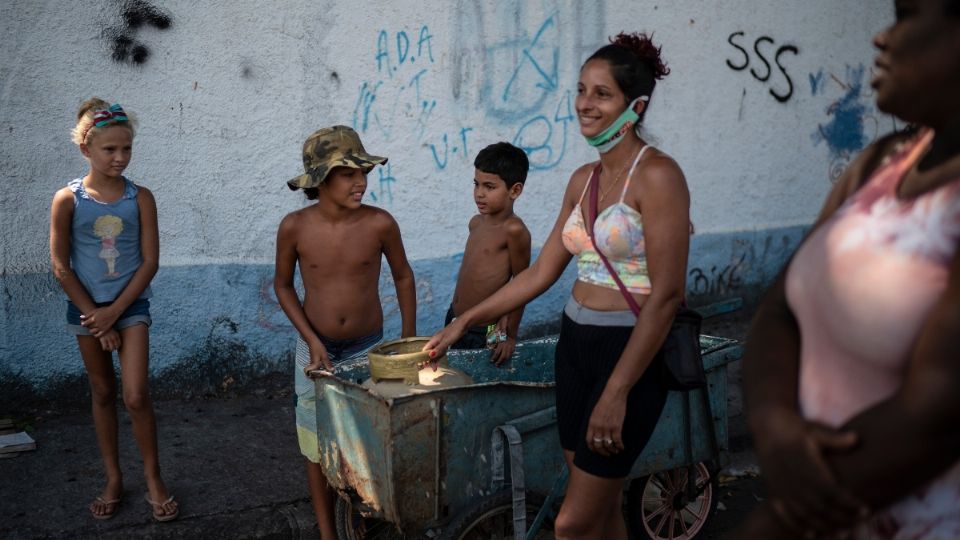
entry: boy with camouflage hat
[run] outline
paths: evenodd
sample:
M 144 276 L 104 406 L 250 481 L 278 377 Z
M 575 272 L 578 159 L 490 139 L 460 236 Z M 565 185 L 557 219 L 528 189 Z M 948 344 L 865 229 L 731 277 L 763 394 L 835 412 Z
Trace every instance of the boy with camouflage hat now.
M 416 307 L 414 275 L 406 257 L 397 222 L 384 210 L 362 204 L 361 200 L 367 186 L 366 176 L 374 166 L 384 164 L 388 159 L 367 154 L 356 132 L 347 126 L 334 126 L 314 132 L 304 143 L 303 154 L 305 173 L 287 182 L 291 190 L 304 189 L 307 198 L 317 203 L 286 215 L 278 229 L 274 287 L 281 307 L 299 333 L 296 351 L 295 386 L 297 395 L 296 420 L 300 448 L 305 457 L 308 481 L 321 538 L 334 540 L 333 504 L 335 500 L 320 466 L 319 445 L 316 430 L 316 401 L 315 386 L 310 376 L 335 376 L 337 363 L 364 361 L 367 352 L 382 340 L 383 315 L 378 288 L 382 255 L 386 256 L 393 278 L 402 321 L 402 337 L 416 335 Z M 304 296 L 302 304 L 294 287 L 294 271 L 298 264 L 304 287 Z

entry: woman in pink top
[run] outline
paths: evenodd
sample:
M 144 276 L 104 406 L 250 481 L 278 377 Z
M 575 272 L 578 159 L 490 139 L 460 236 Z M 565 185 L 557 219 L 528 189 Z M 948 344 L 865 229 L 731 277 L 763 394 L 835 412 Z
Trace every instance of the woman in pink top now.
M 896 22 L 873 40 L 878 50 L 873 82 L 878 108 L 917 126 L 916 130 L 882 139 L 864 151 L 836 185 L 812 231 L 762 303 L 750 333 L 744 364 L 745 392 L 758 455 L 771 496 L 746 522 L 736 538 L 838 538 L 934 540 L 960 538 L 960 203 L 960 0 L 896 0 Z

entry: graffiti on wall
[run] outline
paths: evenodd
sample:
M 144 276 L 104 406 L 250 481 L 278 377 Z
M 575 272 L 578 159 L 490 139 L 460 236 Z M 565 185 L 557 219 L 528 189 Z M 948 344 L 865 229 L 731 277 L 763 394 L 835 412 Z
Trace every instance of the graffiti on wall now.
M 834 181 L 839 177 L 859 151 L 885 133 L 902 130 L 904 125 L 891 116 L 884 114 L 876 109 L 873 103 L 873 91 L 867 83 L 867 68 L 861 63 L 858 67 L 846 66 L 843 79 L 832 73 L 827 74 L 821 69 L 818 73 L 809 75 L 809 79 L 812 95 L 826 95 L 834 89 L 839 89 L 841 94 L 828 105 L 825 112 L 829 120 L 818 124 L 811 136 L 815 146 L 822 142 L 826 144 L 831 158 L 828 173 L 829 180 Z
M 111 56 L 114 61 L 124 63 L 142 64 L 146 62 L 150 54 L 150 50 L 144 43 L 137 39 L 137 34 L 140 28 L 150 26 L 160 30 L 164 30 L 170 27 L 172 23 L 169 15 L 156 6 L 145 0 L 124 0 L 116 2 L 122 23 L 105 29 L 102 35 L 111 42 Z
M 384 143 L 400 142 L 415 153 L 437 173 L 471 166 L 475 152 L 494 140 L 479 139 L 478 133 L 488 131 L 469 120 L 478 116 L 496 124 L 496 131 L 509 133 L 507 140 L 528 152 L 531 170 L 546 170 L 558 166 L 568 151 L 574 120 L 572 81 L 561 80 L 562 65 L 578 61 L 572 56 L 580 53 L 586 32 L 580 31 L 574 41 L 563 34 L 560 8 L 551 7 L 545 11 L 531 12 L 524 2 L 498 4 L 492 16 L 482 4 L 463 3 L 457 11 L 449 60 L 442 59 L 434 43 L 451 37 L 435 34 L 428 23 L 400 28 L 380 28 L 370 37 L 368 57 L 371 77 L 359 83 L 352 118 L 353 127 L 361 134 L 372 133 Z M 380 177 L 371 180 L 370 198 L 384 204 L 392 204 L 392 188 L 398 179 L 389 168 L 379 170 Z M 452 65 L 439 66 L 448 60 Z
M 485 117 L 494 119 L 512 131 L 511 142 L 528 153 L 531 171 L 553 169 L 563 160 L 574 137 L 570 130 L 576 130 L 572 88 L 576 82 L 562 76 L 563 68 L 577 68 L 584 51 L 591 50 L 604 40 L 601 26 L 592 27 L 581 21 L 591 20 L 581 10 L 591 8 L 578 5 L 561 8 L 551 4 L 538 11 L 525 2 L 504 2 L 491 12 L 480 4 L 464 3 L 458 12 L 455 29 L 459 38 L 456 44 L 453 69 L 455 95 L 465 95 L 471 87 L 479 89 L 474 102 Z M 564 23 L 574 21 L 578 28 L 572 33 Z
M 733 59 L 729 58 L 725 61 L 729 68 L 737 72 L 747 71 L 758 81 L 769 86 L 768 90 L 770 95 L 780 103 L 784 103 L 790 100 L 794 92 L 794 84 L 784 64 L 787 54 L 795 56 L 799 54 L 799 50 L 795 45 L 783 44 L 778 47 L 774 39 L 765 35 L 758 37 L 753 41 L 752 54 L 745 47 L 749 40 L 743 31 L 735 31 L 728 36 L 728 43 L 738 51 Z M 776 67 L 779 74 L 775 74 L 771 61 Z
M 257 321 L 257 325 L 262 328 L 274 332 L 288 332 L 294 330 L 294 328 L 284 313 L 275 294 L 273 276 L 269 275 L 261 277 L 259 285 L 259 295 Z M 298 294 L 302 293 L 298 289 Z
M 719 298 L 734 296 L 743 285 L 742 273 L 747 266 L 747 254 L 742 254 L 735 262 L 719 267 L 714 265 L 708 269 L 696 267 L 689 270 L 688 275 L 687 289 L 690 294 L 696 296 L 702 295 Z
M 427 155 L 440 171 L 448 165 L 450 153 L 465 152 L 469 129 L 454 134 L 452 138 L 449 133 L 436 134 L 433 130 L 436 123 L 434 117 L 438 104 L 443 101 L 434 51 L 434 37 L 428 25 L 424 24 L 417 29 L 379 30 L 369 56 L 374 78 L 364 81 L 360 84 L 352 115 L 352 126 L 362 134 L 374 132 L 383 142 L 412 138 L 418 150 L 429 149 Z M 397 181 L 389 162 L 386 167 L 377 168 L 377 177 L 371 181 L 369 192 L 373 201 L 388 204 L 393 202 L 393 186 Z

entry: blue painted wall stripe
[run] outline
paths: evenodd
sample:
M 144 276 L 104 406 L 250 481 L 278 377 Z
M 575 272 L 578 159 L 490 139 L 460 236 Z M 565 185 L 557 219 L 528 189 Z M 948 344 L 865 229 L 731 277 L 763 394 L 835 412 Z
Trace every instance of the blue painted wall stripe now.
M 238 373 L 286 370 L 296 334 L 278 305 L 272 288 L 273 266 L 264 264 L 228 264 L 224 265 L 161 267 L 153 283 L 151 343 L 151 373 L 178 378 L 185 385 L 203 382 L 199 372 L 219 373 L 218 369 L 231 369 Z M 40 393 L 55 386 L 62 377 L 77 377 L 84 373 L 74 338 L 64 331 L 65 298 L 51 274 L 0 275 L 3 332 L 0 336 L 0 382 L 7 377 L 29 382 Z M 698 235 L 693 238 L 687 284 L 690 303 L 694 305 L 740 295 L 749 302 L 755 300 L 797 246 L 804 232 L 804 226 L 751 232 Z M 461 253 L 450 257 L 412 262 L 417 279 L 418 333 L 428 335 L 440 328 L 453 291 Z M 521 333 L 527 335 L 554 326 L 576 276 L 576 267 L 572 261 L 559 281 L 526 308 Z M 385 264 L 381 292 L 387 339 L 399 335 L 399 313 L 392 284 Z M 228 367 L 204 366 L 206 362 L 226 362 Z

